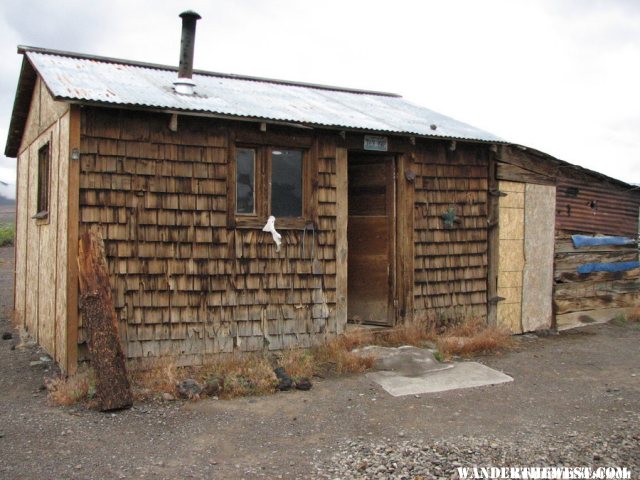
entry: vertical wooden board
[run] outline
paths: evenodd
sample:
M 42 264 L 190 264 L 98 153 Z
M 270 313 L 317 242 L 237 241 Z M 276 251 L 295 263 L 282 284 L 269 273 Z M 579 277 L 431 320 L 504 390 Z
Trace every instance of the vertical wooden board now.
M 506 200 L 512 194 L 523 194 L 526 185 L 516 182 L 500 181 L 498 185 L 501 192 L 508 192 L 506 197 L 499 197 L 498 206 L 499 223 L 498 242 L 498 282 L 496 288 L 497 296 L 505 299 L 498 303 L 496 311 L 496 325 L 506 329 L 513 333 L 522 333 L 521 299 L 522 295 L 522 277 L 525 263 L 524 246 L 524 218 L 525 212 L 523 208 L 513 208 L 513 199 Z
M 525 191 L 525 238 L 524 249 L 526 261 L 524 269 L 523 278 L 522 322 L 524 331 L 532 331 L 551 328 L 552 321 L 553 269 L 555 226 L 555 186 L 527 184 Z
M 38 331 L 38 280 L 39 240 L 40 228 L 32 217 L 36 213 L 37 195 L 37 177 L 38 145 L 34 144 L 29 149 L 29 165 L 27 215 L 27 225 L 26 264 L 26 277 L 25 288 L 27 293 L 26 297 L 25 320 L 25 327 L 28 333 L 37 341 Z
M 80 161 L 69 159 L 67 188 L 68 194 L 67 212 L 68 238 L 66 243 L 67 247 L 67 259 L 71 259 L 67 264 L 66 276 L 67 280 L 66 313 L 66 334 L 67 340 L 66 351 L 67 359 L 66 372 L 71 375 L 77 370 L 78 356 L 79 317 L 78 300 L 78 266 L 76 261 L 78 250 L 79 228 L 79 195 L 80 173 Z M 80 150 L 80 138 L 81 118 L 79 106 L 71 106 L 69 118 L 69 151 L 72 152 L 74 148 Z
M 38 281 L 38 334 L 39 344 L 55 359 L 55 308 L 57 288 L 55 282 L 56 278 L 57 222 L 57 178 L 59 150 L 59 127 L 57 123 L 50 129 L 43 134 L 50 140 L 49 200 L 47 222 L 36 227 L 40 229 Z
M 488 324 L 493 326 L 497 325 L 497 289 L 500 284 L 500 273 L 498 268 L 499 254 L 499 238 L 500 232 L 499 211 L 499 204 L 501 197 L 496 196 L 499 186 L 497 179 L 497 158 L 494 152 L 489 152 L 488 179 L 488 190 L 494 194 L 488 196 L 488 215 L 487 222 L 488 226 L 487 253 L 488 260 L 487 269 L 487 297 L 489 301 L 487 304 L 487 316 Z
M 68 229 L 68 204 L 69 140 L 69 112 L 60 119 L 58 170 L 57 168 L 57 219 L 57 235 L 56 278 L 55 282 L 57 292 L 55 310 L 56 325 L 55 342 L 56 361 L 66 371 L 67 359 L 67 272 L 68 259 L 67 255 Z
M 28 149 L 18 156 L 17 165 L 16 212 L 15 274 L 14 297 L 15 321 L 18 326 L 25 327 L 26 317 L 26 300 L 27 264 L 27 247 L 28 243 L 27 232 L 29 220 L 28 209 L 29 175 L 29 151 Z
M 336 149 L 336 171 L 335 175 L 337 208 L 336 225 L 336 323 L 337 329 L 336 333 L 342 333 L 346 327 L 347 321 L 347 273 L 348 255 L 347 232 L 348 210 L 348 180 L 347 157 L 347 149 L 341 147 Z
M 414 181 L 409 180 L 415 172 L 415 167 L 413 163 L 414 153 L 399 156 L 398 162 L 397 209 L 397 246 L 398 256 L 396 260 L 398 276 L 398 282 L 397 286 L 401 312 L 404 313 L 404 320 L 410 320 L 413 316 L 414 258 L 414 199 L 415 185 Z

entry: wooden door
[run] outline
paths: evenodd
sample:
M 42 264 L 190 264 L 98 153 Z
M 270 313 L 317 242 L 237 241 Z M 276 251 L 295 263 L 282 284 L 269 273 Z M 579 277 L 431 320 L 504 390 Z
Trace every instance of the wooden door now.
M 348 317 L 350 321 L 370 324 L 391 325 L 395 323 L 394 299 L 395 295 L 395 211 L 394 158 L 389 156 L 350 153 L 348 161 L 348 223 L 347 227 L 348 249 Z

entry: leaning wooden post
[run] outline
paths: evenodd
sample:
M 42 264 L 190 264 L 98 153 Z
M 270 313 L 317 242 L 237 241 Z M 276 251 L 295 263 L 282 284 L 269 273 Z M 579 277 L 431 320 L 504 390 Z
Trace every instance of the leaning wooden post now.
M 78 259 L 80 291 L 81 295 L 79 304 L 84 326 L 87 331 L 88 345 L 91 364 L 95 372 L 96 386 L 96 395 L 100 403 L 100 410 L 105 411 L 126 408 L 132 405 L 133 399 L 127 374 L 124 355 L 119 340 L 117 320 L 113 302 L 104 250 L 104 243 L 99 233 L 91 231 L 82 235 L 79 241 Z

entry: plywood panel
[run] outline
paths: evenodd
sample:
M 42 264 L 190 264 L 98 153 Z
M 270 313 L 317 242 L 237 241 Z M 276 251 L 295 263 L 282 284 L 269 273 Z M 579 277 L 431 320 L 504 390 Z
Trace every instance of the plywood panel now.
M 525 191 L 525 252 L 526 262 L 523 274 L 522 324 L 524 332 L 550 328 L 552 323 L 553 267 L 554 244 L 555 234 L 555 187 L 551 186 L 528 184 Z
M 523 209 L 525 202 L 524 196 L 524 192 L 508 191 L 499 190 L 507 195 L 500 197 L 500 206 L 504 208 L 518 208 Z M 501 185 L 507 182 L 500 182 Z
M 500 240 L 520 239 L 518 240 L 524 239 L 524 210 L 520 208 L 503 208 L 500 200 L 499 220 L 500 224 L 499 236 Z
M 18 195 L 17 232 L 18 238 L 16 252 L 17 269 L 16 276 L 16 305 L 18 320 L 42 347 L 66 368 L 63 356 L 66 345 L 59 345 L 58 338 L 65 335 L 56 329 L 59 317 L 64 316 L 59 302 L 65 303 L 66 275 L 60 271 L 66 269 L 67 258 L 58 258 L 58 251 L 65 241 L 58 236 L 66 231 L 66 222 L 59 223 L 61 215 L 65 217 L 64 206 L 67 201 L 66 191 L 60 192 L 60 184 L 66 174 L 64 162 L 68 157 L 68 131 L 60 120 L 69 109 L 68 104 L 54 101 L 39 78 L 36 83 L 21 147 Z M 48 215 L 43 218 L 32 218 L 36 213 L 38 182 L 38 151 L 48 142 L 50 151 Z
M 16 232 L 15 267 L 16 271 L 15 276 L 15 287 L 14 305 L 16 317 L 15 321 L 18 326 L 25 327 L 26 317 L 26 292 L 27 270 L 27 250 L 25 247 L 28 243 L 27 234 L 29 218 L 28 214 L 29 156 L 29 151 L 28 149 L 19 155 L 17 162 L 17 183 L 16 194 L 17 198 L 16 213 Z
M 29 149 L 29 166 L 28 199 L 28 210 L 27 217 L 28 219 L 26 253 L 26 292 L 25 327 L 28 333 L 37 340 L 38 332 L 38 282 L 39 274 L 38 270 L 39 256 L 39 239 L 40 229 L 35 220 L 31 217 L 36 213 L 37 197 L 37 188 L 33 187 L 37 185 L 37 170 L 38 152 L 39 144 L 34 144 Z
M 65 102 L 55 101 L 50 94 L 46 86 L 42 85 L 40 89 L 40 108 L 39 131 L 41 132 L 50 127 L 69 110 L 69 104 Z
M 504 192 L 525 193 L 525 183 L 501 180 L 499 183 L 499 187 L 500 191 Z
M 497 291 L 497 295 L 505 299 L 500 301 L 503 303 L 521 303 L 522 295 L 522 287 L 514 286 L 499 286 Z M 513 273 L 519 273 L 518 271 Z
M 524 240 L 500 240 L 499 262 L 501 271 L 523 271 L 525 262 L 524 253 Z
M 523 272 L 525 263 L 524 246 L 524 223 L 525 219 L 524 200 L 525 184 L 501 180 L 498 184 L 500 192 L 506 192 L 506 196 L 499 197 L 499 232 L 498 261 L 498 277 L 497 296 L 503 298 L 499 301 L 496 313 L 497 325 L 513 333 L 522 333 L 521 312 Z
M 522 271 L 500 271 L 498 275 L 498 287 L 522 287 Z
M 521 303 L 506 303 L 500 302 L 497 306 L 497 312 L 498 326 L 512 333 L 522 333 L 521 322 Z
M 40 345 L 51 355 L 55 357 L 55 308 L 57 288 L 55 282 L 56 278 L 57 228 L 57 207 L 58 201 L 57 190 L 58 184 L 59 132 L 58 124 L 55 124 L 44 136 L 49 140 L 50 158 L 48 219 L 44 222 L 36 221 L 40 237 L 38 254 L 39 258 L 39 264 L 37 281 L 38 309 L 38 337 Z

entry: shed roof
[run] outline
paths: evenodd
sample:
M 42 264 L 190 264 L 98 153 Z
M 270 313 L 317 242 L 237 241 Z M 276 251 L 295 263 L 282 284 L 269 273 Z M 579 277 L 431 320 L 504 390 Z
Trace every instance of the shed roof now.
M 173 92 L 173 83 L 177 76 L 175 67 L 128 61 L 61 51 L 22 46 L 17 50 L 25 55 L 7 146 L 7 156 L 16 156 L 25 120 L 25 99 L 20 100 L 22 80 L 29 80 L 29 66 L 38 73 L 54 98 L 62 101 L 175 111 L 203 113 L 226 117 L 297 123 L 306 125 L 387 133 L 488 142 L 505 142 L 495 135 L 412 103 L 394 94 L 203 71 L 195 70 L 193 79 L 196 84 L 196 95 L 184 95 Z

